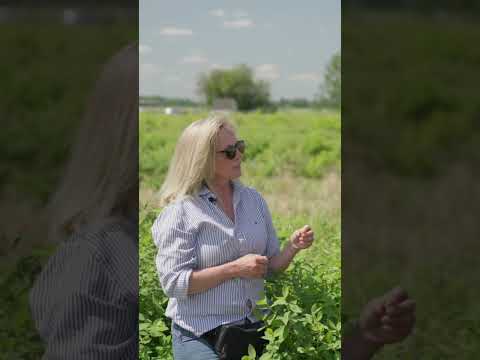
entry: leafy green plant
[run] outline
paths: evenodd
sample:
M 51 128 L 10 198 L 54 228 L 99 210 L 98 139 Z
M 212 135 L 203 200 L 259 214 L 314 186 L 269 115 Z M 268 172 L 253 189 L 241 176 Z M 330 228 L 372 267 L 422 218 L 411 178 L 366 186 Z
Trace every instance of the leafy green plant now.
M 265 298 L 257 303 L 257 310 L 269 309 L 270 313 L 264 318 L 266 325 L 265 339 L 269 341 L 261 360 L 319 359 L 340 359 L 340 338 L 341 330 L 340 307 L 341 294 L 340 285 L 340 259 L 337 251 L 327 251 L 330 255 L 323 256 L 314 262 L 304 258 L 297 258 L 285 273 L 278 274 L 266 282 Z M 140 359 L 172 359 L 170 326 L 171 322 L 164 314 L 168 300 L 160 288 L 155 267 L 155 248 L 150 233 L 150 228 L 159 211 L 144 211 L 141 215 L 140 230 Z M 284 243 L 291 231 L 287 219 L 280 219 L 275 215 L 280 242 Z M 335 249 L 339 247 L 339 239 L 335 238 L 321 245 L 326 249 Z M 251 350 L 250 355 L 244 358 L 250 360 L 257 358 Z M 254 314 L 260 317 L 262 312 L 258 311 Z
M 157 214 L 156 212 L 141 213 L 139 230 L 140 240 L 139 258 L 141 259 L 139 273 L 139 297 L 140 301 L 139 308 L 139 340 L 140 338 L 139 350 L 141 359 L 172 359 L 171 349 L 170 319 L 166 318 L 164 314 L 168 300 L 160 288 L 155 267 L 155 258 L 156 250 L 150 235 L 150 228 Z
M 267 282 L 267 298 L 274 300 L 269 303 L 264 298 L 257 303 L 260 308 L 264 307 L 272 310 L 264 319 L 266 323 L 266 330 L 265 339 L 269 341 L 261 360 L 300 359 L 339 359 L 341 324 L 339 312 L 340 304 L 339 272 L 338 268 L 325 272 L 320 267 L 301 261 L 296 261 L 288 273 L 278 276 L 275 280 Z
M 0 292 L 2 296 L 0 299 L 0 335 L 2 339 L 2 352 L 6 359 L 38 359 L 43 353 L 43 345 L 33 323 L 30 312 L 29 297 L 29 292 L 34 282 L 36 277 L 40 272 L 42 266 L 52 252 L 52 249 L 44 248 L 46 249 L 38 249 L 29 255 L 22 257 L 6 271 L 4 270 L 0 279 Z

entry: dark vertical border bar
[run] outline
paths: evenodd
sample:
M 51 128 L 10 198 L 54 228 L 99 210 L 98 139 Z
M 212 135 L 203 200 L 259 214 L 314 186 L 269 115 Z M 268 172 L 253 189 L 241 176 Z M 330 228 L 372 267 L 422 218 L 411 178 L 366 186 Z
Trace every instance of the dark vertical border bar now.
M 477 2 L 465 1 L 450 2 L 446 1 L 344 1 L 342 22 L 343 118 L 342 141 L 342 275 L 343 359 L 369 358 L 368 352 L 378 351 L 377 359 L 454 359 L 475 358 L 478 353 L 478 270 L 477 262 L 479 231 L 477 217 L 479 206 L 478 142 L 480 138 L 478 93 L 480 53 L 477 43 L 479 6 Z M 397 286 L 405 290 L 402 299 L 411 298 L 416 304 L 416 322 L 411 332 L 405 324 L 396 323 L 397 332 L 381 328 L 392 302 L 383 296 Z M 371 350 L 362 355 L 359 349 L 369 341 Z M 377 334 L 377 345 L 370 344 Z
M 1 121 L 0 140 L 0 328 L 2 358 L 37 359 L 41 357 L 72 359 L 138 359 L 138 37 L 138 3 L 130 1 L 57 1 L 46 2 L 22 1 L 9 2 L 1 1 L 0 6 L 0 34 L 2 49 L 0 59 L 0 117 Z

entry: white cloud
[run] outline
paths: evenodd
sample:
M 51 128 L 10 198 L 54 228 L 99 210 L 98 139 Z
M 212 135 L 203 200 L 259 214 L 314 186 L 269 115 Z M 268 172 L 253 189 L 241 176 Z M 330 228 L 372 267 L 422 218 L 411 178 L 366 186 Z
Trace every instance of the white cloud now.
M 160 30 L 160 34 L 166 36 L 189 36 L 193 35 L 193 31 L 191 29 L 174 27 L 165 27 Z
M 216 17 L 221 17 L 225 16 L 225 11 L 222 9 L 214 9 L 210 11 L 209 10 L 209 14 Z
M 149 46 L 144 44 L 140 44 L 139 47 L 139 53 L 142 54 L 147 54 L 151 52 L 152 50 L 153 49 Z
M 257 66 L 255 69 L 255 74 L 257 78 L 264 80 L 269 80 L 269 81 L 278 79 L 280 77 L 279 66 L 276 64 L 264 64 Z
M 205 57 L 201 55 L 193 55 L 191 56 L 187 56 L 183 58 L 182 57 L 181 63 L 184 64 L 203 64 L 208 63 L 208 59 Z
M 290 76 L 289 75 L 289 80 L 294 81 L 317 82 L 319 82 L 321 79 L 320 75 L 316 73 L 298 73 Z
M 250 19 L 237 19 L 239 20 L 228 21 L 224 21 L 223 25 L 227 28 L 237 29 L 244 28 L 249 28 L 254 26 L 254 24 L 252 20 Z

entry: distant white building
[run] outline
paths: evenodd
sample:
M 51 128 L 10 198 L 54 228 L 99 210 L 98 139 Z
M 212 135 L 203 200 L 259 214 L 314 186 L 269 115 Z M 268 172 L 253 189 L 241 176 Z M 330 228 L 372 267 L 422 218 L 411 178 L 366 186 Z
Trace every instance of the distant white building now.
M 165 107 L 164 109 L 164 113 L 167 115 L 172 115 L 181 114 L 185 112 L 185 111 L 179 108 L 171 107 Z

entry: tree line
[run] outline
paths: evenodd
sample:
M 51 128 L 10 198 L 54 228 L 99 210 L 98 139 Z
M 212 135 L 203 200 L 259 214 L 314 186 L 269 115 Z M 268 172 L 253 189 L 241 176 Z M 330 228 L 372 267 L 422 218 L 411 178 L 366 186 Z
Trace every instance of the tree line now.
M 306 99 L 281 99 L 276 102 L 271 100 L 270 95 L 270 84 L 264 80 L 256 80 L 252 69 L 248 66 L 244 64 L 238 65 L 230 69 L 216 69 L 209 72 L 201 74 L 198 80 L 197 87 L 198 94 L 203 97 L 207 105 L 211 106 L 216 98 L 231 98 L 235 100 L 240 111 L 247 111 L 256 109 L 273 110 L 278 106 L 303 107 L 315 107 L 341 109 L 341 57 L 339 53 L 335 53 L 332 57 L 326 68 L 324 79 L 319 87 L 319 91 L 314 100 L 310 101 Z
M 207 73 L 200 74 L 197 83 L 197 92 L 203 100 L 201 104 L 190 99 L 178 98 L 170 98 L 158 96 L 140 96 L 140 105 L 149 106 L 197 107 L 203 105 L 212 106 L 216 99 L 225 98 L 230 98 L 235 100 L 239 111 L 261 110 L 267 112 L 272 112 L 279 108 L 322 108 L 341 109 L 341 55 L 337 53 L 332 56 L 326 68 L 324 78 L 319 87 L 318 92 L 313 100 L 302 98 L 282 98 L 275 101 L 271 99 L 270 90 L 270 85 L 267 81 L 255 79 L 254 71 L 247 65 L 241 64 L 229 69 L 215 69 Z

